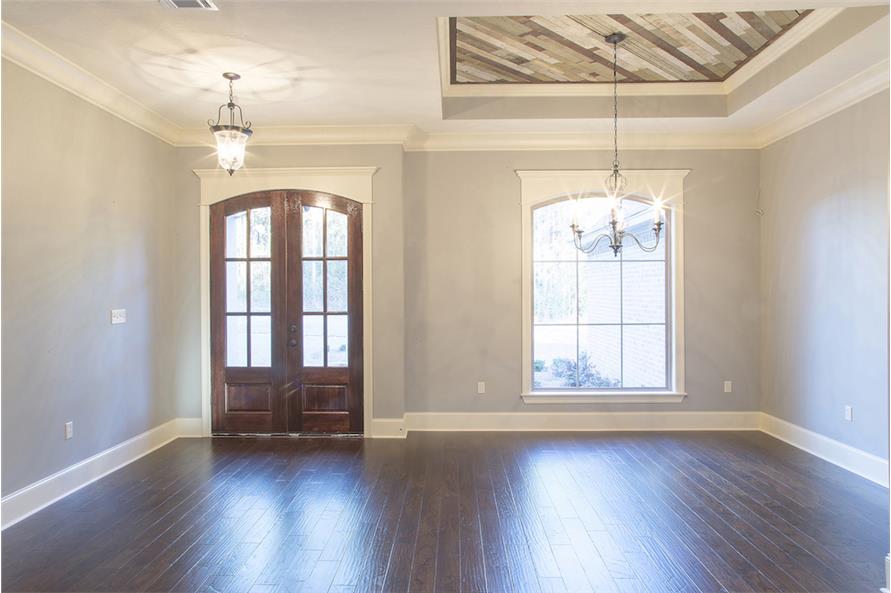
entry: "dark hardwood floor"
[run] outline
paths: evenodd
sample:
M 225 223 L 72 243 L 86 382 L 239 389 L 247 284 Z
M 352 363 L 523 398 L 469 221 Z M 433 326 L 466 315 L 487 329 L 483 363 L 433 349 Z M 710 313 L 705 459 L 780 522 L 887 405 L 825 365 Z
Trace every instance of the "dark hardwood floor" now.
M 876 593 L 883 582 L 883 559 L 888 547 L 888 491 L 761 433 L 414 433 L 406 440 L 316 439 L 179 439 L 8 529 L 2 533 L 2 581 L 4 591 L 67 591 L 338 592 L 570 592 L 625 593 L 795 591 Z

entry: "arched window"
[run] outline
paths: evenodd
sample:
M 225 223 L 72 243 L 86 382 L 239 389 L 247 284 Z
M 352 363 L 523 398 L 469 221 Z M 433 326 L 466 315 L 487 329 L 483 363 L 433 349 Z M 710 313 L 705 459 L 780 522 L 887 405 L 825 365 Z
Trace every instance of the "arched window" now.
M 682 384 L 682 353 L 678 353 L 678 282 L 677 229 L 679 214 L 670 206 L 666 211 L 661 238 L 656 249 L 650 253 L 628 237 L 617 255 L 604 240 L 591 254 L 576 249 L 569 226 L 576 219 L 585 230 L 584 243 L 609 230 L 610 201 L 604 195 L 572 191 L 555 196 L 524 197 L 524 328 L 524 396 L 629 394 L 678 394 Z M 654 244 L 652 198 L 632 194 L 624 199 L 625 230 L 635 234 L 647 246 Z

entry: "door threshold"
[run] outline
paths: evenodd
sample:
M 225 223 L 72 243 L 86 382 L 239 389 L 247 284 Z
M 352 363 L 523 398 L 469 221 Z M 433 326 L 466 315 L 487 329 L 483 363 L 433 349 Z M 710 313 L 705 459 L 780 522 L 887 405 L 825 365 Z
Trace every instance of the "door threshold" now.
M 325 433 L 305 432 L 303 433 L 214 433 L 210 435 L 214 438 L 304 438 L 348 438 L 352 439 L 365 437 L 362 433 Z

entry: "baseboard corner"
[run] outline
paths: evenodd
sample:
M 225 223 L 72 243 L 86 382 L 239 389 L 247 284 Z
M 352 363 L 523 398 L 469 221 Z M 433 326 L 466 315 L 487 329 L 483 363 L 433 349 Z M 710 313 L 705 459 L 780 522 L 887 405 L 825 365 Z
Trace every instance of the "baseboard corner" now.
M 102 451 L 5 496 L 0 501 L 0 516 L 2 516 L 2 530 L 7 528 L 74 492 L 152 452 L 178 438 L 185 437 L 201 436 L 201 418 L 175 418 Z
M 880 457 L 769 414 L 761 412 L 760 430 L 769 435 L 880 485 L 887 488 L 889 484 L 889 461 Z

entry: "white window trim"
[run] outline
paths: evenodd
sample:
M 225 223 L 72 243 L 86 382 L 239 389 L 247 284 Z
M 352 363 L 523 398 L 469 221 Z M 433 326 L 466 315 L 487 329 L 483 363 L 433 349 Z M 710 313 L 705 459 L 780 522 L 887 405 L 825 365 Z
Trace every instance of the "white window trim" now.
M 672 332 L 671 340 L 672 386 L 668 391 L 572 391 L 552 392 L 532 391 L 532 296 L 533 284 L 532 261 L 532 208 L 560 196 L 585 194 L 602 188 L 604 179 L 610 174 L 610 170 L 516 170 L 521 181 L 522 233 L 522 399 L 526 404 L 621 403 L 677 403 L 685 399 L 684 314 L 683 181 L 690 170 L 624 170 L 628 193 L 644 196 L 658 196 L 665 202 L 670 232 L 672 307 L 670 312 Z

